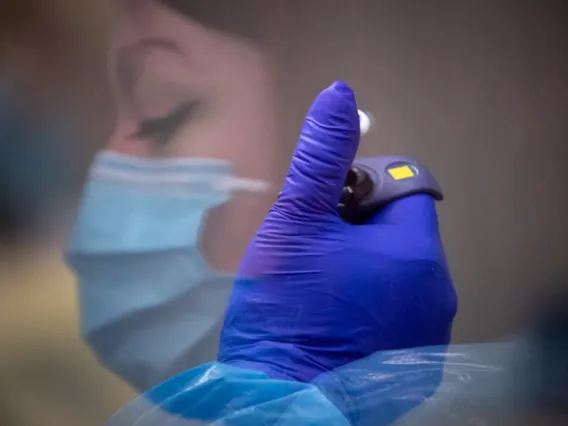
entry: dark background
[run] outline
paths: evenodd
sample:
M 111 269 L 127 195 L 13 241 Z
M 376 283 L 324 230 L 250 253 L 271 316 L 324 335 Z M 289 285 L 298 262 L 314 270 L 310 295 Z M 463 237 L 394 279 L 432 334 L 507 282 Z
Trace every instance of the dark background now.
M 306 109 L 323 86 L 341 77 L 355 87 L 359 106 L 371 112 L 375 119 L 374 129 L 361 142 L 361 156 L 401 153 L 418 158 L 432 168 L 442 184 L 447 199 L 440 205 L 441 223 L 447 253 L 461 301 L 455 328 L 455 342 L 487 340 L 512 333 L 524 324 L 537 303 L 562 289 L 556 278 L 568 269 L 568 200 L 565 195 L 568 178 L 568 1 L 499 0 L 495 1 L 441 0 L 430 1 L 324 0 L 274 2 L 246 1 L 228 8 L 224 1 L 196 2 L 166 0 L 168 4 L 216 28 L 250 38 L 265 47 L 273 60 L 280 87 L 281 115 L 284 123 L 282 143 L 292 151 Z M 290 157 L 284 157 L 281 161 L 286 168 Z

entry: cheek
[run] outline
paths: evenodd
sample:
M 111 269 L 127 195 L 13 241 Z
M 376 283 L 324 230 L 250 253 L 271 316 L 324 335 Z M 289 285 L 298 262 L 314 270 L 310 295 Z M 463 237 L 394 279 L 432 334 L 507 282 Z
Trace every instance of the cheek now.
M 144 144 L 133 141 L 126 139 L 111 139 L 106 146 L 105 149 L 114 152 L 142 158 L 151 158 L 152 154 L 150 150 Z
M 141 140 L 133 137 L 137 129 L 137 124 L 134 120 L 118 117 L 113 133 L 107 141 L 105 145 L 104 149 L 123 154 L 144 158 L 150 158 L 154 155 L 148 144 Z
M 174 157 L 190 157 L 217 158 L 234 162 L 234 157 L 235 151 L 231 139 L 232 129 L 225 118 L 215 110 L 211 110 L 198 119 L 183 126 L 167 144 L 163 148 L 163 152 L 165 156 Z
M 230 202 L 211 210 L 207 216 L 201 236 L 201 249 L 206 259 L 213 268 L 225 272 L 233 273 L 238 267 L 241 258 L 249 242 L 262 222 L 273 201 L 271 197 L 264 197 L 254 194 L 237 194 Z

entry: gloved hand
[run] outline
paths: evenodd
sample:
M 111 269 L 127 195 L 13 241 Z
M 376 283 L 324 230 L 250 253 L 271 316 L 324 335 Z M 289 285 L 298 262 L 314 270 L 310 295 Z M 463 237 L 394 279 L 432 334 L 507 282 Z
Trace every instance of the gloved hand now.
M 424 194 L 414 195 L 395 201 L 378 211 L 365 225 L 352 225 L 343 221 L 336 211 L 345 178 L 357 152 L 359 137 L 359 121 L 354 93 L 344 82 L 336 82 L 318 96 L 306 117 L 284 186 L 276 202 L 245 253 L 233 287 L 222 332 L 218 360 L 228 364 L 261 371 L 274 378 L 309 382 L 320 374 L 382 350 L 449 344 L 457 301 L 440 239 L 434 199 Z

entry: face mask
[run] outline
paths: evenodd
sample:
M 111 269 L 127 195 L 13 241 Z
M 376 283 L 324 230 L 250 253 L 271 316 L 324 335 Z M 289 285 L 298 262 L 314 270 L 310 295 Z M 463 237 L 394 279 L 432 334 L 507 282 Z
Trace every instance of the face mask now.
M 145 160 L 103 152 L 96 159 L 91 171 L 75 226 L 68 245 L 66 260 L 78 278 L 82 334 L 103 363 L 137 389 L 144 390 L 170 376 L 200 363 L 215 359 L 219 333 L 232 278 L 212 270 L 198 251 L 199 232 L 208 210 L 229 200 L 232 189 L 263 191 L 266 186 L 261 182 L 234 177 L 228 162 L 211 159 L 179 159 Z

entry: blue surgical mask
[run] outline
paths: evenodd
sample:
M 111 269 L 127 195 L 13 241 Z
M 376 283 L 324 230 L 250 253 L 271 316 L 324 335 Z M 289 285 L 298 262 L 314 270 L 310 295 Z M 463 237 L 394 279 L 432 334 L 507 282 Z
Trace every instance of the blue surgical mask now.
M 212 159 L 179 159 L 145 160 L 106 152 L 98 155 L 94 162 L 67 250 L 67 260 L 78 280 L 82 332 L 86 340 L 104 364 L 138 390 L 144 390 L 171 376 L 197 364 L 215 359 L 224 310 L 230 290 L 232 278 L 212 269 L 203 258 L 198 248 L 200 231 L 208 210 L 229 200 L 233 189 L 264 191 L 264 183 L 234 177 L 229 162 Z

